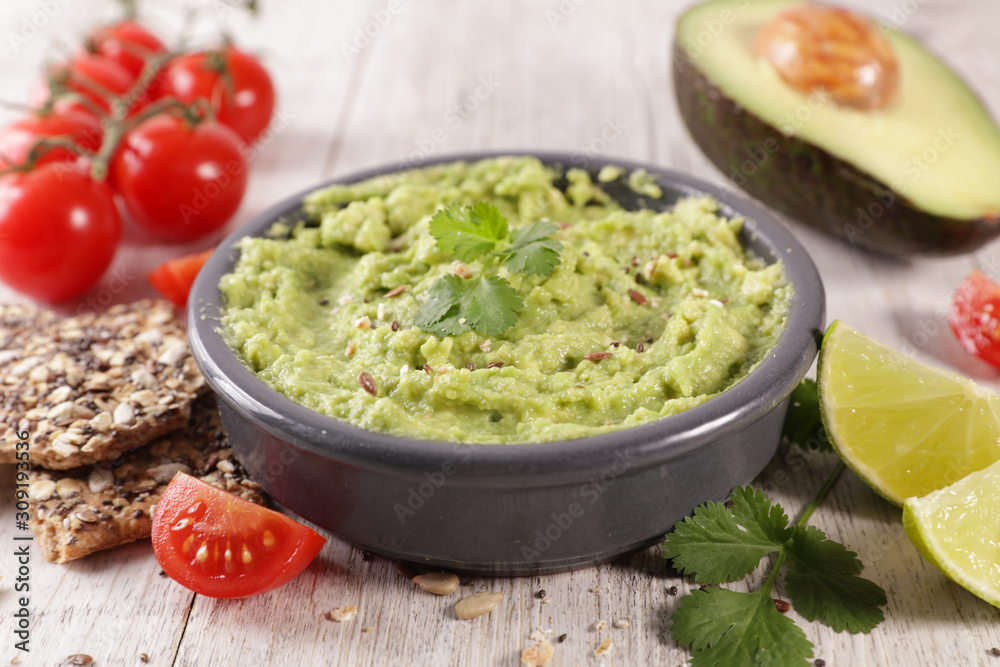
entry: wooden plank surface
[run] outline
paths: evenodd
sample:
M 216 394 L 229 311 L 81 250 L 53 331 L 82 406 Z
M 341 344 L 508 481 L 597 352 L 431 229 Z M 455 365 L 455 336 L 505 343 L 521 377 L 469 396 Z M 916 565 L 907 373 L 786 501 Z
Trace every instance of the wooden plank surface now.
M 280 120 L 255 156 L 246 200 L 229 230 L 277 200 L 322 180 L 364 168 L 465 151 L 493 149 L 557 149 L 596 161 L 625 157 L 671 167 L 725 186 L 726 182 L 690 142 L 674 104 L 668 55 L 674 20 L 684 4 L 675 0 L 519 0 L 500 3 L 402 0 L 386 22 L 387 1 L 262 0 L 262 17 L 251 21 L 220 0 L 206 3 L 193 42 L 206 39 L 217 23 L 227 25 L 239 42 L 262 54 L 278 85 Z M 148 543 L 136 544 L 63 566 L 32 560 L 32 652 L 20 655 L 13 647 L 16 563 L 11 555 L 0 557 L 0 599 L 4 613 L 0 664 L 18 655 L 20 664 L 55 665 L 72 653 L 89 653 L 99 665 L 138 665 L 144 652 L 152 665 L 514 665 L 539 628 L 556 645 L 555 665 L 685 665 L 688 655 L 669 640 L 669 616 L 688 583 L 674 576 L 654 548 L 611 563 L 564 574 L 464 582 L 461 591 L 499 590 L 505 597 L 493 614 L 468 622 L 453 618 L 455 596 L 439 598 L 418 590 L 382 558 L 364 559 L 359 551 L 333 539 L 302 577 L 277 591 L 247 600 L 219 601 L 195 596 L 161 576 Z M 827 665 L 1000 665 L 987 651 L 1000 643 L 1000 612 L 951 583 L 920 557 L 901 531 L 900 513 L 847 473 L 813 522 L 860 555 L 868 576 L 888 590 L 887 620 L 870 635 L 852 636 L 801 623 Z M 997 266 L 1000 243 L 972 255 L 944 260 L 884 261 L 794 224 L 793 230 L 811 252 L 826 283 L 829 319 L 838 317 L 925 360 L 954 368 L 994 387 L 999 374 L 964 354 L 947 331 L 942 314 L 953 288 L 974 265 Z M 1000 111 L 1000 72 L 992 31 L 1000 12 L 993 0 L 851 0 L 845 2 L 918 35 L 972 83 L 996 116 Z M 0 99 L 24 100 L 42 62 L 59 53 L 57 44 L 77 44 L 88 27 L 113 15 L 112 3 L 101 0 L 54 1 L 0 5 L 0 24 L 7 43 L 0 47 Z M 165 258 L 209 246 L 214 240 L 165 248 L 131 230 L 108 278 L 87 296 L 104 301 L 128 301 L 149 294 L 144 272 Z M 802 457 L 783 449 L 755 482 L 794 514 L 814 494 L 835 462 L 831 454 Z M 185 3 L 165 0 L 148 5 L 150 22 L 166 36 L 175 36 Z M 12 469 L 0 473 L 0 544 L 13 545 Z M 358 617 L 342 624 L 325 620 L 322 613 L 345 604 L 358 605 Z M 15 46 L 9 35 L 27 35 L 43 6 L 54 7 L 36 31 Z M 354 55 L 344 51 L 367 25 L 373 35 Z M 615 644 L 609 655 L 594 657 L 594 649 L 607 637 Z M 25 299 L 0 285 L 0 302 Z M 745 585 L 759 584 L 763 567 Z M 124 290 L 109 278 L 124 275 Z M 3 123 L 17 114 L 1 112 Z

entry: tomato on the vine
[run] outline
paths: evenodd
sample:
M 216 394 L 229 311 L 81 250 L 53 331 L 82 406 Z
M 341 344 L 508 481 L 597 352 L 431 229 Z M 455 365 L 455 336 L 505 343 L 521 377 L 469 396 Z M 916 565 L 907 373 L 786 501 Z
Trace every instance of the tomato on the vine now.
M 46 139 L 63 138 L 86 150 L 95 151 L 100 147 L 103 130 L 101 124 L 92 114 L 70 109 L 62 112 L 34 113 L 0 130 L 0 166 L 24 164 L 32 149 L 39 142 Z M 68 148 L 55 146 L 43 151 L 36 151 L 35 165 L 61 161 L 75 161 L 79 155 Z
M 202 252 L 171 259 L 159 266 L 147 276 L 148 280 L 159 293 L 180 308 L 185 307 L 191 287 L 200 270 L 215 250 L 213 248 Z
M 116 23 L 99 27 L 88 36 L 87 47 L 90 52 L 110 59 L 116 62 L 131 75 L 133 81 L 139 78 L 148 59 L 167 52 L 166 47 L 163 42 L 144 26 L 133 20 L 126 19 Z
M 189 121 L 170 114 L 160 114 L 147 119 L 128 132 L 111 165 L 111 179 L 133 219 L 153 236 L 167 241 L 190 241 L 220 229 L 232 216 L 239 206 L 246 188 L 248 165 L 240 149 L 239 138 L 229 129 L 213 121 L 203 121 L 193 126 Z
M 977 269 L 967 277 L 955 292 L 949 319 L 950 326 L 964 349 L 994 366 L 1000 368 L 1000 286 Z
M 159 97 L 172 96 L 188 104 L 200 99 L 207 100 L 215 111 L 218 121 L 234 130 L 248 144 L 254 143 L 269 125 L 275 107 L 275 90 L 269 74 L 255 57 L 230 46 L 220 50 L 191 53 L 172 60 L 165 69 L 162 82 L 157 91 Z
M 49 163 L 28 171 L 11 172 L 0 177 L 0 255 L 0 279 L 24 294 L 43 301 L 58 302 L 80 294 L 96 283 L 113 259 L 121 232 L 121 223 L 112 192 L 106 183 L 93 181 L 88 171 L 89 160 L 81 160 L 71 163 Z
M 196 593 L 215 598 L 233 598 L 263 593 L 285 584 L 302 572 L 321 550 L 327 540 L 314 530 L 270 509 L 256 505 L 184 473 L 178 473 L 170 482 L 156 506 L 152 527 L 152 538 L 154 553 L 161 567 L 171 578 Z
M 126 98 L 133 84 L 133 76 L 117 62 L 109 58 L 99 55 L 83 53 L 76 56 L 67 63 L 55 66 L 49 72 L 49 77 L 64 78 L 67 89 L 84 97 L 95 107 L 105 114 L 112 113 L 112 100 L 116 98 Z M 51 93 L 47 80 L 39 83 L 32 95 L 32 107 L 41 108 L 50 100 Z M 135 99 L 125 99 L 132 114 L 147 105 L 151 98 L 144 92 Z M 93 114 L 94 110 L 90 106 L 77 102 L 71 102 L 60 107 L 61 110 L 66 108 L 79 109 Z

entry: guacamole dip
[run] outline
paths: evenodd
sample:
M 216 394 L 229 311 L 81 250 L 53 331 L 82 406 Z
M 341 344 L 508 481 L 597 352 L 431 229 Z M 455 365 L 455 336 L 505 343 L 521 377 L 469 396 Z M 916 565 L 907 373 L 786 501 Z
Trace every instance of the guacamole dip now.
M 532 157 L 505 157 L 439 165 L 320 190 L 306 197 L 303 219 L 278 222 L 264 238 L 243 238 L 236 266 L 220 283 L 225 300 L 223 327 L 230 344 L 264 383 L 306 407 L 372 431 L 415 438 L 477 443 L 528 443 L 579 438 L 651 422 L 703 403 L 745 377 L 769 352 L 785 325 L 791 290 L 780 263 L 769 265 L 745 251 L 738 238 L 743 220 L 717 216 L 717 202 L 706 197 L 684 199 L 667 212 L 622 210 L 583 169 L 557 173 Z M 512 231 L 542 218 L 558 223 L 561 262 L 548 277 L 500 272 L 525 299 L 516 324 L 497 337 L 471 332 L 439 338 L 414 326 L 414 317 L 435 281 L 450 272 L 464 278 L 477 275 L 479 262 L 463 265 L 439 249 L 428 231 L 430 218 L 444 204 L 491 202 L 507 216 Z

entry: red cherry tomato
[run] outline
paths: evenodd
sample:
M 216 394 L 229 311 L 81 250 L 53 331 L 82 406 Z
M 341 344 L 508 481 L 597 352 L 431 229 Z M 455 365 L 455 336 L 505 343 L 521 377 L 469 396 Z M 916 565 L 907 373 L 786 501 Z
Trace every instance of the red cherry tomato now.
M 196 127 L 173 115 L 161 114 L 146 120 L 128 132 L 112 163 L 111 179 L 133 219 L 153 236 L 167 241 L 188 241 L 202 237 L 221 228 L 232 216 L 239 206 L 246 188 L 248 165 L 240 150 L 239 138 L 229 129 L 212 121 L 201 122 Z
M 62 137 L 85 149 L 95 151 L 100 147 L 103 131 L 101 124 L 92 114 L 79 111 L 69 110 L 64 112 L 56 112 L 44 114 L 33 114 L 14 123 L 0 130 L 0 163 L 16 165 L 24 164 L 34 146 L 41 140 Z M 61 161 L 74 161 L 80 156 L 67 148 L 53 147 L 40 154 L 35 165 Z
M 112 99 L 126 96 L 132 87 L 133 79 L 130 73 L 114 60 L 101 55 L 79 54 L 67 63 L 54 67 L 49 76 L 67 76 L 66 84 L 69 89 L 87 98 L 92 104 L 106 114 L 110 114 L 112 110 Z M 42 81 L 32 94 L 31 104 L 35 107 L 43 107 L 51 95 L 46 81 Z M 134 99 L 127 100 L 128 108 L 134 113 L 149 103 L 150 97 L 145 93 Z M 80 103 L 69 103 L 61 106 L 60 110 L 71 108 L 93 113 L 89 107 Z
M 321 550 L 327 540 L 311 529 L 277 512 L 254 504 L 183 473 L 178 473 L 170 482 L 156 506 L 152 527 L 152 539 L 155 556 L 162 569 L 174 580 L 196 593 L 215 598 L 231 598 L 259 594 L 282 586 L 302 572 Z
M 216 249 L 212 248 L 203 252 L 184 256 L 169 260 L 158 267 L 147 276 L 149 281 L 158 292 L 180 308 L 185 307 L 190 290 L 199 271 Z
M 965 350 L 1000 369 L 1000 287 L 978 270 L 971 273 L 955 292 L 949 319 L 952 330 Z
M 96 283 L 112 261 L 121 232 L 121 224 L 111 188 L 104 183 L 95 182 L 88 173 L 89 160 L 80 160 L 73 163 L 48 163 L 30 171 L 8 173 L 0 179 L 0 279 L 18 291 L 40 300 L 57 302 L 79 295 Z
M 264 67 L 252 56 L 229 46 L 219 51 L 193 53 L 178 57 L 167 66 L 157 94 L 162 97 L 173 96 L 188 104 L 199 98 L 207 100 L 215 110 L 218 121 L 232 129 L 247 143 L 253 143 L 268 126 L 275 107 L 275 90 L 271 79 Z
M 117 23 L 100 27 L 92 32 L 88 41 L 88 49 L 95 54 L 108 58 L 116 62 L 131 75 L 134 82 L 140 76 L 147 60 L 152 57 L 167 52 L 166 47 L 163 42 L 145 27 L 133 20 L 124 20 Z

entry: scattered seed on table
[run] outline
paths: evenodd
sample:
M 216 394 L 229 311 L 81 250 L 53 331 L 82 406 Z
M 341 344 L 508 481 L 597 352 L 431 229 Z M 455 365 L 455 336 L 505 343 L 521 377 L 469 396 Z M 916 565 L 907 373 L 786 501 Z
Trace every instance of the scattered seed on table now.
M 567 639 L 568 633 L 563 633 L 558 637 L 557 641 L 558 643 L 562 643 Z
M 140 661 L 144 663 L 148 663 L 149 661 L 149 657 L 147 653 L 141 653 L 139 657 Z
M 774 603 L 777 610 L 782 613 L 786 613 L 791 610 L 791 605 L 786 601 L 779 599 L 774 599 Z
M 362 561 L 367 562 L 372 560 L 373 556 L 372 552 L 365 550 L 364 549 L 361 553 L 361 557 Z
M 378 390 L 374 379 L 368 371 L 363 370 L 359 373 L 358 378 L 359 383 L 366 392 L 373 396 L 377 396 Z
M 538 599 L 543 599 L 546 597 L 547 593 L 548 592 L 544 589 L 540 589 L 542 590 L 537 591 L 535 595 Z
M 462 599 L 457 602 L 455 606 L 455 612 L 457 617 L 464 620 L 479 617 L 492 611 L 503 597 L 503 593 L 499 592 L 481 592 Z
M 84 654 L 74 654 L 66 657 L 66 662 L 71 665 L 81 666 L 90 665 L 94 662 L 93 658 L 91 656 Z
M 995 656 L 1000 656 L 1000 648 L 995 647 L 990 649 L 990 653 Z
M 678 592 L 678 590 L 676 586 L 672 586 L 667 589 L 667 594 L 671 596 L 676 596 Z
M 447 572 L 430 572 L 413 578 L 413 582 L 426 591 L 438 595 L 447 595 L 452 593 L 458 588 L 459 582 L 459 577 L 453 573 Z
M 815 667 L 825 667 L 826 663 L 825 664 L 825 660 L 818 658 L 814 661 L 814 663 Z

